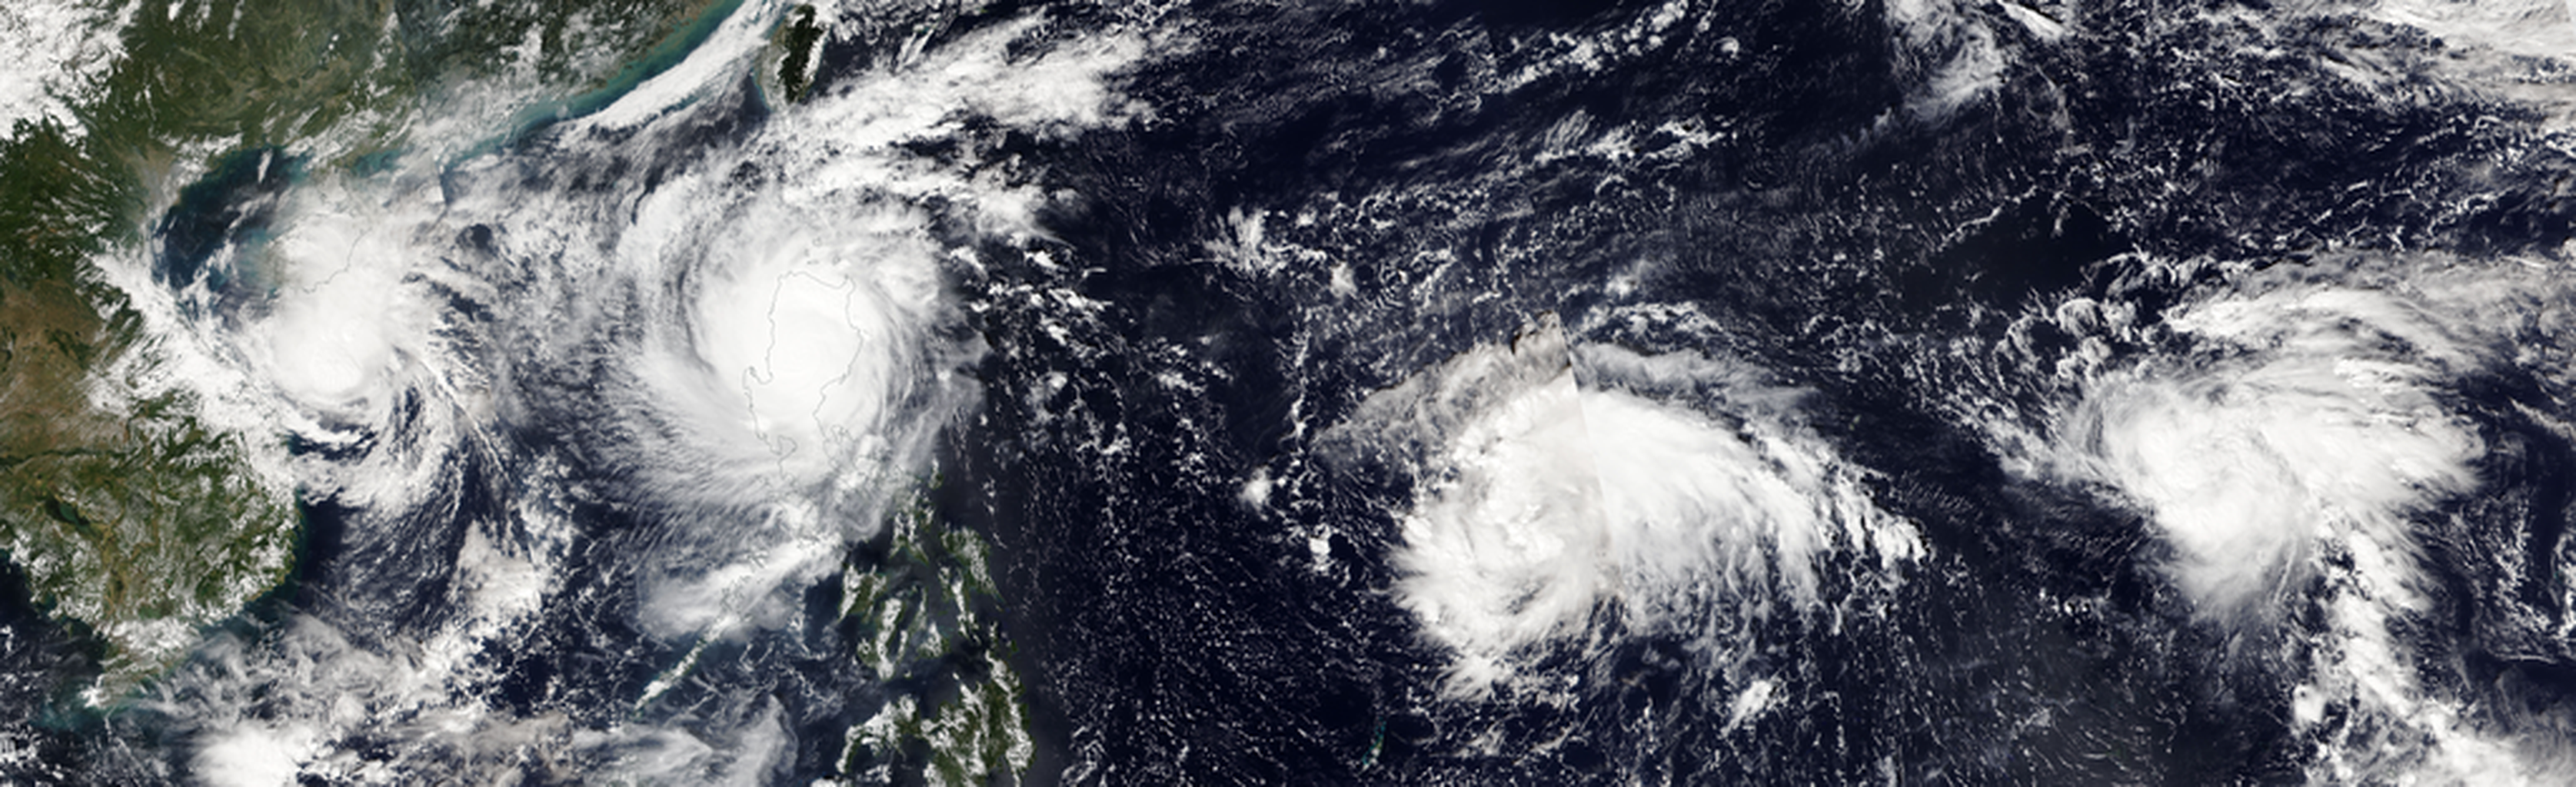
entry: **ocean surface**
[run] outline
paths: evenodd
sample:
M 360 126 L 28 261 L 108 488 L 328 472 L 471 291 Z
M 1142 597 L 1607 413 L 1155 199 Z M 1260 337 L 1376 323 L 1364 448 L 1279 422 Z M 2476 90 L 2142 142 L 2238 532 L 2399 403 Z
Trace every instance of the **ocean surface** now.
M 25 242 L 0 260 L 0 550 L 0 782 L 121 784 L 2568 784 L 2576 773 L 2576 314 L 2576 18 L 2555 0 L 1064 3 L 696 2 L 49 0 L 0 13 L 0 103 L 0 233 Z

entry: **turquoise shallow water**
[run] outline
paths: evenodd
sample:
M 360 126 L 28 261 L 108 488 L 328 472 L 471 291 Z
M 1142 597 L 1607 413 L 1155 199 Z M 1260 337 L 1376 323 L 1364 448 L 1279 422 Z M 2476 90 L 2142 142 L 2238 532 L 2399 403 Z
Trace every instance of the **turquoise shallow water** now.
M 563 99 L 540 102 L 518 111 L 508 132 L 460 153 L 457 161 L 469 160 L 521 141 L 529 135 L 552 124 L 592 114 L 616 102 L 647 81 L 681 63 L 741 9 L 745 0 L 718 0 L 710 4 L 689 23 L 672 32 L 636 58 L 621 66 L 603 84 Z
M 500 0 L 373 9 L 143 4 L 84 138 L 38 129 L 0 153 L 0 233 L 31 242 L 0 249 L 0 529 L 16 572 L 0 609 L 0 780 L 57 783 L 989 784 L 2562 783 L 2576 701 L 2569 576 L 2569 269 L 2564 60 L 2519 33 L 2576 26 L 2560 3 L 2263 8 L 2208 3 L 1371 5 L 815 4 L 814 92 L 777 101 L 789 5 L 736 1 L 694 11 Z M 353 54 L 296 35 L 324 29 L 403 45 Z

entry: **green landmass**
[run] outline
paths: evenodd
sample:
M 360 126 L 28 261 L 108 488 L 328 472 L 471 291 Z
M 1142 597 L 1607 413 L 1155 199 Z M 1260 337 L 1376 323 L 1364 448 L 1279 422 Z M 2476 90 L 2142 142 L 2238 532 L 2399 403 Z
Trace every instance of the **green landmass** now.
M 240 151 L 277 148 L 317 169 L 378 166 L 410 145 L 406 135 L 440 91 L 515 69 L 560 97 L 613 82 L 649 47 L 665 42 L 715 8 L 715 0 L 552 0 L 485 4 L 469 0 L 191 0 L 145 0 L 122 32 L 125 54 L 98 82 L 70 97 L 80 126 L 21 121 L 0 144 L 0 546 L 24 570 L 38 603 L 98 638 L 105 670 L 91 700 L 118 698 L 180 657 L 198 629 L 235 614 L 289 576 L 298 521 L 292 490 L 254 470 L 253 457 L 282 452 L 278 435 L 228 433 L 206 425 L 192 396 L 106 378 L 109 368 L 149 370 L 161 359 L 123 295 L 88 268 L 102 253 L 147 254 L 157 214 L 193 175 Z M 112 16 L 121 2 L 99 4 Z
M 947 525 L 935 516 L 922 492 L 890 520 L 889 532 L 854 555 L 844 570 L 842 612 L 856 625 L 853 646 L 859 661 L 870 668 L 891 696 L 873 719 L 851 728 L 842 762 L 843 777 L 853 784 L 977 785 L 1019 782 L 1033 756 L 1022 680 L 1007 661 L 1013 652 L 992 616 L 999 599 L 988 564 L 989 546 L 976 532 Z
M 809 5 L 800 5 L 790 11 L 787 18 L 771 39 L 770 56 L 776 60 L 774 92 L 783 93 L 789 102 L 801 102 L 806 98 L 825 30 L 816 23 L 816 9 Z

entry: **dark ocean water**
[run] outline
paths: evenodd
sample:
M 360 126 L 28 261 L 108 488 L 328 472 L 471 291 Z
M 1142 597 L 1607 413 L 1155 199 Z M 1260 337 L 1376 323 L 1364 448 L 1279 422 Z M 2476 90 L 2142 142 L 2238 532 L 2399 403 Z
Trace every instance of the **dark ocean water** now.
M 1942 112 L 1908 111 L 1940 46 L 1910 47 L 1879 5 L 1724 3 L 1690 7 L 1656 47 L 1591 68 L 1540 69 L 1553 38 L 1617 43 L 1655 7 L 1224 7 L 1193 15 L 1194 52 L 1143 68 L 1132 88 L 1165 113 L 1153 128 L 1089 135 L 1048 176 L 1083 197 L 1049 222 L 1084 272 L 1009 271 L 1113 306 L 1064 342 L 1039 329 L 1052 315 L 993 309 L 984 328 L 997 350 L 981 374 L 993 391 L 1029 390 L 1050 374 L 1074 381 L 1042 406 L 994 395 L 973 436 L 1028 645 L 1065 725 L 1045 732 L 1083 780 L 1105 783 L 2276 783 L 2305 781 L 2340 732 L 2292 724 L 2291 695 L 2322 622 L 2317 587 L 2283 587 L 2277 626 L 2210 624 L 2158 569 L 2172 555 L 2129 500 L 2012 476 L 1957 413 L 1941 356 L 2067 336 L 2007 337 L 2018 311 L 2075 297 L 2129 299 L 2149 324 L 2203 280 L 2128 283 L 2159 259 L 2302 267 L 2326 249 L 2507 255 L 2551 247 L 2566 237 L 2567 208 L 2543 195 L 2568 163 L 2516 107 L 2467 92 L 2389 98 L 2331 82 L 2313 63 L 2361 40 L 2395 51 L 2437 52 L 2438 43 L 2354 20 L 2291 22 L 2269 30 L 2194 18 L 2244 6 L 2120 3 L 2048 10 L 2081 18 L 2081 33 L 2046 42 L 1995 6 L 1959 6 L 2007 58 L 1990 90 Z M 1753 645 L 1747 658 L 1792 686 L 1756 724 L 1729 724 L 1728 703 L 1743 686 L 1682 634 L 1601 629 L 1527 654 L 1530 668 L 1572 685 L 1551 701 L 1452 702 L 1438 694 L 1444 655 L 1390 596 L 1408 486 L 1403 479 L 1317 467 L 1314 426 L 1342 421 L 1360 399 L 1547 311 L 1562 315 L 1580 343 L 1733 353 L 1812 393 L 1813 423 L 1853 462 L 1879 471 L 1868 488 L 1881 506 L 1918 524 L 1930 557 L 1905 568 L 1903 585 L 1848 608 L 1710 625 Z M 2452 405 L 2493 418 L 2487 492 L 2443 507 L 2466 512 L 2427 552 L 2435 608 L 2402 636 L 2426 650 L 2424 681 L 2475 697 L 2529 697 L 2551 716 L 2565 690 L 2563 648 L 2502 654 L 2484 628 L 2501 620 L 2564 620 L 2555 600 L 2504 610 L 2500 597 L 2553 595 L 2565 514 L 2563 445 L 2505 410 L 2562 385 L 2510 372 L 2452 393 Z M 1274 216 L 1267 235 L 1349 264 L 1356 295 L 1333 295 L 1317 265 L 1261 276 L 1206 262 L 1205 238 L 1256 209 Z M 1682 147 L 1675 126 L 1724 134 L 1669 161 L 1549 154 L 1567 124 L 1633 129 L 1637 150 Z M 1618 316 L 1652 304 L 1688 304 L 1715 328 L 1626 325 Z M 1247 511 L 1236 491 L 1256 471 L 1294 491 L 1294 503 Z M 1311 572 L 1297 525 L 1331 524 L 1332 573 Z M 2553 590 L 2494 588 L 2501 575 Z M 1604 290 L 1634 266 L 1632 289 Z
M 980 782 L 1046 784 L 2046 784 L 2555 783 L 2576 763 L 2576 582 L 2564 570 L 2576 448 L 2568 279 L 2569 65 L 2501 25 L 2409 26 L 2399 8 L 2216 3 L 1415 3 L 831 9 L 809 100 L 771 97 L 747 60 L 631 123 L 608 95 L 421 174 L 372 175 L 374 217 L 410 265 L 387 279 L 434 315 L 386 394 L 319 416 L 293 450 L 311 487 L 298 575 L 121 715 L 72 713 L 85 647 L 22 597 L 0 598 L 0 703 L 39 710 L 7 733 L 35 781 L 185 781 L 274 748 L 304 783 L 402 783 L 440 772 L 540 782 L 942 783 L 941 748 L 918 740 L 861 757 L 849 742 L 891 706 L 968 698 L 1008 670 L 1025 689 L 1025 767 Z M 294 201 L 321 176 L 256 150 L 217 165 L 155 224 L 153 273 L 228 332 L 296 314 L 247 261 L 320 212 Z M 852 576 L 898 576 L 894 599 L 937 599 L 969 549 L 923 550 L 875 523 L 910 512 L 987 542 L 991 594 L 880 620 Z M 855 340 L 782 334 L 789 294 L 840 290 Z M 1051 106 L 1095 84 L 1042 69 L 1094 45 L 1108 113 Z M 860 654 L 903 625 L 946 633 L 888 673 Z M 847 389 L 885 403 L 805 432 L 760 409 L 784 402 L 823 418 Z M 767 473 L 686 402 L 703 372 L 710 412 L 751 422 Z M 775 264 L 812 248 L 886 263 L 841 280 Z M 794 363 L 837 363 L 810 401 L 766 388 Z M 2564 8 L 2531 6 L 2526 17 L 2576 47 Z M 778 283 L 740 306 L 726 288 L 777 269 Z M 726 328 L 768 320 L 754 361 Z

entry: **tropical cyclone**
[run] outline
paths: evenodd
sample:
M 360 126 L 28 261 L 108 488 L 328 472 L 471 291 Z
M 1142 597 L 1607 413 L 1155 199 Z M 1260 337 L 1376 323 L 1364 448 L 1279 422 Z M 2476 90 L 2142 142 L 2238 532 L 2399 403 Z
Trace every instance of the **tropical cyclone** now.
M 21 113 L 0 162 L 0 533 L 33 603 L 0 598 L 1 779 L 33 782 L 1012 783 L 2564 783 L 2576 753 L 2576 538 L 2576 329 L 2569 324 L 2570 15 L 2556 0 L 2252 4 L 2224 0 L 1520 3 L 1019 3 L 564 0 L 375 3 L 143 0 L 0 11 L 0 42 L 32 42 L 27 70 L 0 65 L 0 111 Z
M 287 580 L 299 549 L 297 483 L 279 413 L 244 396 L 244 379 L 207 350 L 185 310 L 239 305 L 221 298 L 233 279 L 245 289 L 267 282 L 256 254 L 279 194 L 310 162 L 348 161 L 402 145 L 395 122 L 463 82 L 425 82 L 378 50 L 407 34 L 381 17 L 319 4 L 170 3 L 114 9 L 64 1 L 0 8 L 0 43 L 28 56 L 0 71 L 0 125 L 15 127 L 0 155 L 0 231 L 17 240 L 0 253 L 7 338 L 5 458 L 6 547 L 41 603 L 105 641 L 109 656 L 88 702 L 109 705 L 184 654 L 206 626 L 236 615 Z M 470 16 L 440 21 L 444 34 L 405 51 L 482 50 L 498 19 Z M 665 31 L 650 24 L 582 31 L 603 49 L 630 52 Z M 557 86 L 523 85 L 530 92 L 561 91 L 601 78 L 530 51 L 530 68 L 547 67 Z M 234 77 L 281 71 L 309 74 L 281 82 Z
M 1602 603 L 1618 611 L 1618 629 L 1652 632 L 1697 625 L 1695 609 L 1734 606 L 1753 616 L 1810 613 L 1826 602 L 1817 575 L 1822 550 L 1854 550 L 1891 569 L 1921 552 L 1912 526 L 1872 506 L 1854 473 L 1793 421 L 1796 392 L 1764 388 L 1728 363 L 1699 356 L 1646 357 L 1612 346 L 1573 351 L 1555 315 L 1546 315 L 1507 344 L 1482 345 L 1363 402 L 1346 422 L 1323 435 L 1328 457 L 1414 478 L 1414 504 L 1401 520 L 1403 547 L 1391 560 L 1404 577 L 1394 589 L 1431 636 L 1459 653 L 1451 688 L 1464 696 L 1483 696 L 1533 658 L 1533 645 L 1596 629 L 1591 617 Z M 1686 402 L 1704 397 L 1739 412 L 1703 415 Z M 1753 651 L 1763 645 L 1747 640 L 1723 647 Z M 1679 403 L 1651 397 L 1687 392 Z
M 902 499 L 936 490 L 932 438 L 975 394 L 960 372 L 982 349 L 957 329 L 946 266 L 1027 246 L 1051 196 L 984 168 L 981 132 L 997 126 L 1056 142 L 1140 111 L 1104 83 L 1150 48 L 1139 35 L 1058 38 L 1041 15 L 969 27 L 913 61 L 788 102 L 742 69 L 786 66 L 772 24 L 790 8 L 756 2 L 718 7 L 676 32 L 665 58 L 530 126 L 472 130 L 504 141 L 484 146 L 438 123 L 396 127 L 406 144 L 335 158 L 332 137 L 229 153 L 182 191 L 143 254 L 112 248 L 94 260 L 159 352 L 113 366 L 198 403 L 188 416 L 293 443 L 251 458 L 309 504 L 308 535 L 327 558 L 299 568 L 297 596 L 253 609 L 237 629 L 202 630 L 243 608 L 197 610 L 172 640 L 197 658 L 145 665 L 157 729 L 187 743 L 186 768 L 238 784 L 304 776 L 391 781 L 488 748 L 594 775 L 753 781 L 779 767 L 849 774 L 1018 773 L 1031 761 L 1023 688 L 992 621 L 993 589 L 981 539 Z M 476 778 L 511 779 L 522 759 L 471 764 Z M 518 72 L 452 89 L 526 90 Z M 237 531 L 292 536 L 280 523 L 242 520 Z M 404 739 L 382 758 L 361 754 L 387 733 Z M 845 608 L 808 597 L 835 585 L 853 601 Z M 789 666 L 818 662 L 871 668 L 798 672 Z M 284 557 L 224 566 L 283 570 Z

